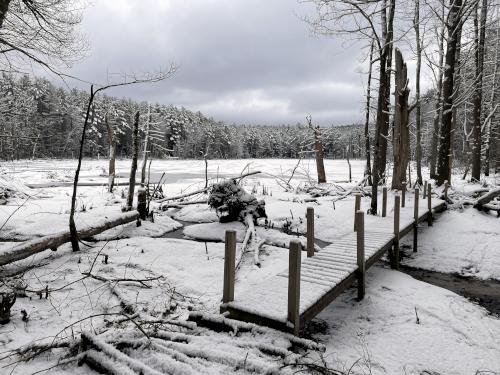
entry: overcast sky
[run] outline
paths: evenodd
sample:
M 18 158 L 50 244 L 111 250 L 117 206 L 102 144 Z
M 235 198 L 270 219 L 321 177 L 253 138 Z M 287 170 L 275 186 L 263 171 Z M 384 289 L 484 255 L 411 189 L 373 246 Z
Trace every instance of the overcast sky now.
M 309 112 L 314 120 L 324 125 L 362 122 L 364 78 L 361 74 L 359 46 L 345 46 L 345 41 L 340 38 L 314 37 L 309 27 L 301 18 L 311 12 L 311 5 L 292 0 L 97 0 L 85 10 L 82 28 L 91 45 L 87 58 L 73 67 L 70 73 L 91 81 L 105 82 L 108 72 L 137 72 L 152 71 L 175 62 L 179 69 L 173 77 L 164 82 L 112 91 L 112 95 L 122 96 L 185 107 L 231 123 L 275 124 L 303 122 Z

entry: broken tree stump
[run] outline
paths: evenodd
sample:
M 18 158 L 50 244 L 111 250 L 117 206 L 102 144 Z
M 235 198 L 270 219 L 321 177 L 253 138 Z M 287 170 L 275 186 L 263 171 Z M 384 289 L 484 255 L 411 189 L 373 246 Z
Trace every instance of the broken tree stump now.
M 10 311 L 12 307 L 16 300 L 16 296 L 15 291 L 5 286 L 0 287 L 0 324 L 7 324 L 10 320 Z
M 137 210 L 139 214 L 139 216 L 141 220 L 145 220 L 148 214 L 147 209 L 147 193 L 145 188 L 142 187 L 138 189 L 137 196 Z

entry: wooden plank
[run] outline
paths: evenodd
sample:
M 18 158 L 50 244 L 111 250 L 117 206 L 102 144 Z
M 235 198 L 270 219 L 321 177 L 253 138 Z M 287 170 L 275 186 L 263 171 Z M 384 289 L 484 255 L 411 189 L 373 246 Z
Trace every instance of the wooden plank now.
M 315 304 L 311 306 L 302 313 L 300 317 L 300 322 L 302 328 L 305 324 L 305 323 L 313 318 L 327 306 L 339 295 L 349 287 L 356 279 L 356 274 L 353 272 L 345 279 L 321 297 Z

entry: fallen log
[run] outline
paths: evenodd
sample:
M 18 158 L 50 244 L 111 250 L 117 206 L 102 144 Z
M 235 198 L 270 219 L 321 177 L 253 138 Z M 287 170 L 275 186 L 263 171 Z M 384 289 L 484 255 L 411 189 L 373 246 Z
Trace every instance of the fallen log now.
M 4 250 L 0 250 L 0 266 L 24 259 L 35 254 L 48 249 L 56 250 L 60 246 L 65 243 L 70 241 L 70 231 L 66 230 L 61 232 L 27 241 L 10 248 Z M 78 234 L 79 238 L 85 238 L 93 236 L 112 228 L 135 221 L 139 218 L 139 214 L 136 210 L 111 217 L 98 220 L 93 224 L 82 228 L 78 230 Z
M 68 187 L 73 186 L 73 181 L 51 181 L 53 182 L 37 183 L 28 183 L 24 185 L 31 189 L 53 188 L 60 187 Z M 106 186 L 108 183 L 107 179 L 102 181 L 88 181 L 78 182 L 78 186 L 83 187 L 95 187 Z M 114 186 L 128 186 L 130 182 L 126 181 L 119 181 L 114 183 Z M 137 184 L 140 184 L 140 181 L 136 181 Z
M 497 197 L 500 197 L 500 187 L 492 189 L 487 193 L 478 198 L 475 202 L 473 207 L 478 209 L 481 210 L 485 204 L 489 203 L 491 201 Z
M 482 206 L 482 208 L 485 212 L 494 211 L 497 213 L 497 217 L 500 217 L 500 205 L 498 205 L 487 203 Z

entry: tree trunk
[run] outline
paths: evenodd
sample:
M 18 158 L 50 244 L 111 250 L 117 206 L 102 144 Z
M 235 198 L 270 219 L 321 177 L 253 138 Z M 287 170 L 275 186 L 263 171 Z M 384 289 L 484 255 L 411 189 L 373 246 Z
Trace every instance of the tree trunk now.
M 5 19 L 6 15 L 8 11 L 9 3 L 10 5 L 11 0 L 0 0 L 0 30 L 3 26 L 3 23 Z
M 472 180 L 479 181 L 481 172 L 481 145 L 482 141 L 481 120 L 482 90 L 484 59 L 484 53 L 485 35 L 487 11 L 487 0 L 482 0 L 480 20 L 477 17 L 477 10 L 476 8 L 474 22 L 476 31 L 475 46 L 475 63 L 476 69 L 474 86 L 475 86 L 473 102 L 474 106 L 473 117 L 474 115 L 473 136 L 472 159 L 472 169 L 471 174 Z
M 326 183 L 326 175 L 324 165 L 324 158 L 322 140 L 322 136 L 321 131 L 319 125 L 315 127 L 313 125 L 311 116 L 307 116 L 307 120 L 309 128 L 313 131 L 314 139 L 314 146 L 316 165 L 317 169 L 318 183 Z
M 403 184 L 406 180 L 406 174 L 409 158 L 409 117 L 408 98 L 409 94 L 406 63 L 404 61 L 400 51 L 397 47 L 395 50 L 395 101 L 394 110 L 393 145 L 393 151 L 394 161 L 392 183 L 392 189 L 403 190 Z
M 379 85 L 377 107 L 377 113 L 373 163 L 372 176 L 372 192 L 370 213 L 376 215 L 378 198 L 377 190 L 380 180 L 385 181 L 385 174 L 388 132 L 389 128 L 390 83 L 390 71 L 392 56 L 393 23 L 395 7 L 395 0 L 390 0 L 389 17 L 387 20 L 386 5 L 386 1 L 384 0 L 383 9 L 381 13 L 382 21 L 382 40 L 384 44 L 380 53 Z
M 446 52 L 443 85 L 443 110 L 442 121 L 440 129 L 439 146 L 437 166 L 437 184 L 442 185 L 445 181 L 450 179 L 451 173 L 451 159 L 452 145 L 451 138 L 453 126 L 452 121 L 452 112 L 454 97 L 454 77 L 456 58 L 456 53 L 458 41 L 457 37 L 459 34 L 458 32 L 462 25 L 460 16 L 462 7 L 462 0 L 450 0 L 450 7 L 447 26 L 448 38 Z
M 370 49 L 369 60 L 369 66 L 367 86 L 366 99 L 365 125 L 364 130 L 365 142 L 366 164 L 365 171 L 364 175 L 367 180 L 368 185 L 372 185 L 371 170 L 371 157 L 369 129 L 370 112 L 371 92 L 371 87 L 372 69 L 373 65 L 372 61 L 373 59 L 374 41 L 372 41 Z
M 492 85 L 490 98 L 489 113 L 486 125 L 485 152 L 485 157 L 484 170 L 485 176 L 489 176 L 491 160 L 491 144 L 495 145 L 498 141 L 496 134 L 499 131 L 492 126 L 493 123 L 492 118 L 496 109 L 495 105 L 496 91 L 496 83 L 498 68 L 499 45 L 500 35 L 500 27 L 498 27 L 496 31 L 496 38 L 494 59 L 493 64 L 493 68 Z
M 137 168 L 137 163 L 139 148 L 139 130 L 138 132 L 139 126 L 139 111 L 137 111 L 134 118 L 133 133 L 133 150 L 131 170 L 130 174 L 129 183 L 129 188 L 126 206 L 126 211 L 130 211 L 132 209 L 135 186 L 135 179 Z
M 146 168 L 148 157 L 148 149 L 150 133 L 150 125 L 152 120 L 151 115 L 151 110 L 149 105 L 148 107 L 148 120 L 146 125 L 145 134 L 145 139 L 144 143 L 143 156 L 141 168 L 141 185 L 144 185 L 146 178 Z
M 436 178 L 436 167 L 439 141 L 438 143 L 440 126 L 440 120 L 442 120 L 443 108 L 443 73 L 444 69 L 443 65 L 444 57 L 444 43 L 445 25 L 442 26 L 439 42 L 439 67 L 435 99 L 436 101 L 433 122 L 433 129 L 431 141 L 430 160 L 429 159 L 430 178 Z M 445 5 L 443 0 L 442 5 L 442 17 L 444 20 L 444 9 Z
M 115 133 L 113 127 L 109 123 L 107 114 L 105 117 L 105 122 L 107 130 L 109 147 L 109 160 L 108 183 L 108 192 L 112 192 L 114 187 L 115 181 L 115 165 L 117 149 L 116 138 Z
M 77 167 L 74 178 L 73 185 L 73 191 L 72 195 L 70 215 L 69 219 L 70 239 L 73 251 L 79 251 L 79 243 L 78 234 L 74 218 L 74 215 L 76 207 L 76 202 L 77 190 L 79 175 L 81 167 L 83 154 L 83 149 L 85 141 L 86 131 L 89 122 L 91 109 L 95 95 L 93 85 L 91 85 L 90 94 L 85 117 L 84 124 L 80 141 L 79 154 Z
M 422 157 L 421 134 L 421 114 L 420 91 L 420 82 L 422 43 L 420 37 L 420 0 L 415 0 L 415 11 L 414 26 L 416 38 L 416 75 L 415 79 L 416 91 L 415 95 L 416 105 L 416 114 L 415 118 L 416 134 L 416 142 L 415 153 L 416 159 L 417 179 L 416 183 L 419 185 L 423 185 L 422 170 Z

